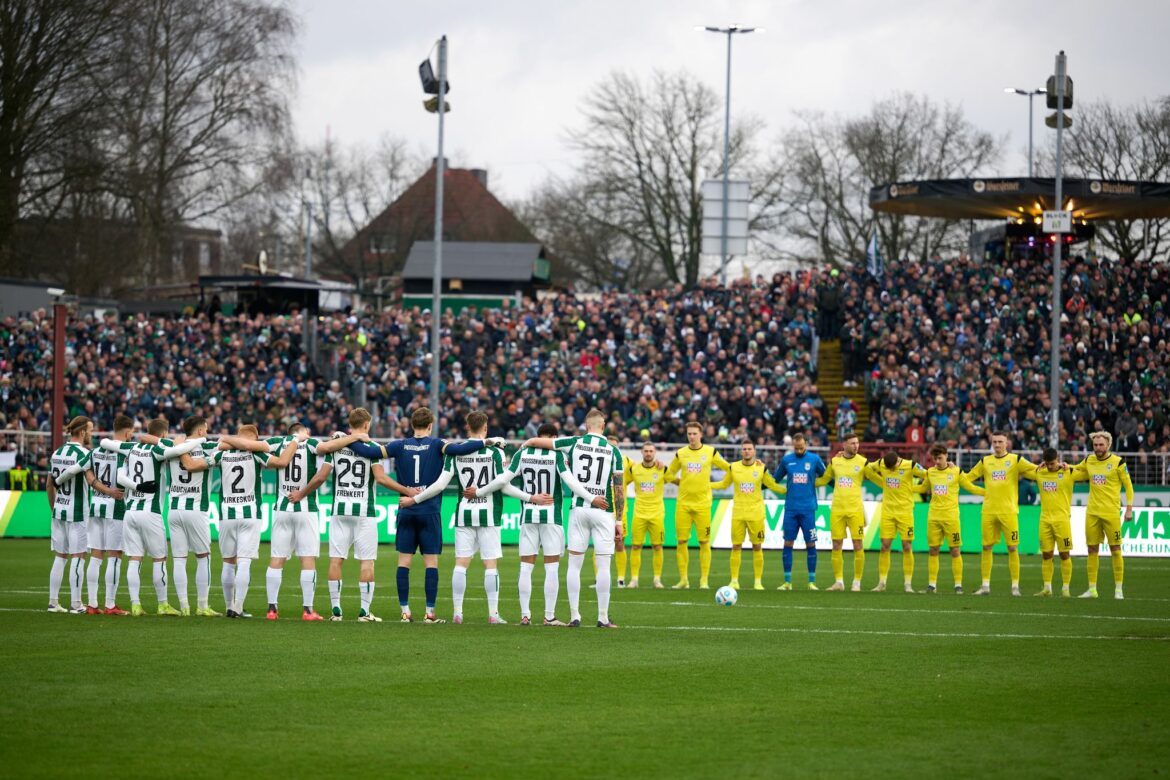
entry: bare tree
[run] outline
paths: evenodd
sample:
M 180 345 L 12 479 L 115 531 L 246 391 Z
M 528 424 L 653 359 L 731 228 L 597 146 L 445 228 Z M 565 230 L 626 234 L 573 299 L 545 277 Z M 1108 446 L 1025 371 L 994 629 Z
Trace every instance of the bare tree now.
M 871 188 L 880 184 L 915 179 L 936 179 L 970 176 L 997 160 L 1003 141 L 975 128 L 957 106 L 935 104 L 928 98 L 902 93 L 874 104 L 866 115 L 852 118 L 811 113 L 797 113 L 797 124 L 782 136 L 774 161 L 778 191 L 774 196 L 785 208 L 776 212 L 781 241 L 777 246 L 780 252 L 794 258 L 807 258 L 810 254 L 828 263 L 845 264 L 863 259 L 872 231 L 876 229 L 882 254 L 891 259 L 926 258 L 943 249 L 961 249 L 965 234 L 960 224 L 950 221 L 871 213 L 868 197 Z

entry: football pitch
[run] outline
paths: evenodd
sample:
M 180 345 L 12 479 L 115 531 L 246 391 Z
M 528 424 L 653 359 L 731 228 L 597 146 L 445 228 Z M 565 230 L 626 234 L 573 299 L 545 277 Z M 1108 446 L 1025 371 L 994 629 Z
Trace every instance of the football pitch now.
M 296 562 L 285 573 L 280 622 L 262 620 L 267 544 L 252 569 L 248 622 L 205 618 L 115 617 L 44 613 L 51 556 L 47 541 L 0 541 L 1 761 L 7 776 L 338 776 L 609 777 L 948 776 L 1149 776 L 1170 771 L 1170 561 L 1127 559 L 1125 602 L 1114 601 L 1108 557 L 1102 560 L 1101 600 L 1010 598 L 1006 558 L 998 555 L 991 597 L 951 595 L 949 560 L 943 558 L 939 596 L 903 594 L 899 556 L 895 555 L 887 594 L 807 592 L 802 554 L 797 554 L 796 592 L 780 593 L 780 557 L 768 552 L 765 593 L 742 590 L 736 607 L 717 607 L 711 591 L 649 590 L 649 550 L 643 557 L 642 588 L 615 591 L 610 614 L 621 630 L 598 630 L 593 590 L 583 590 L 583 629 L 519 627 L 516 549 L 505 548 L 500 606 L 509 626 L 487 626 L 480 563 L 471 564 L 464 626 L 398 623 L 393 548 L 381 546 L 374 610 L 386 623 L 357 624 L 357 572 L 351 561 L 345 573 L 345 623 L 302 623 Z M 450 618 L 450 550 L 441 561 L 440 615 Z M 1040 559 L 1023 558 L 1024 594 L 1040 589 Z M 727 552 L 715 552 L 712 584 L 726 583 Z M 421 616 L 422 568 L 417 560 L 412 584 L 416 616 Z M 143 567 L 143 604 L 153 612 L 154 597 L 149 565 Z M 978 557 L 965 560 L 968 594 L 978 585 Z M 542 569 L 534 575 L 533 612 L 542 614 Z M 212 606 L 222 611 L 217 558 L 213 570 Z M 1074 593 L 1085 590 L 1084 560 L 1075 560 Z M 329 607 L 322 560 L 316 607 Z M 876 582 L 877 554 L 868 555 L 866 589 Z M 926 556 L 917 557 L 916 586 L 925 587 Z M 666 550 L 665 581 L 675 582 L 673 550 Z M 822 556 L 821 586 L 832 583 L 827 554 Z M 740 581 L 752 581 L 749 554 Z M 568 619 L 564 586 L 558 616 Z M 118 604 L 128 608 L 124 577 Z

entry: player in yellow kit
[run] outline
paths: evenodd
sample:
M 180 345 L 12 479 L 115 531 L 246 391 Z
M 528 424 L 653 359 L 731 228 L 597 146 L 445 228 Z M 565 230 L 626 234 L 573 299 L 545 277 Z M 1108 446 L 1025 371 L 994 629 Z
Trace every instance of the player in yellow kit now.
M 1059 461 L 1059 454 L 1054 448 L 1048 448 L 1042 454 L 1043 464 L 1029 477 L 1038 483 L 1041 508 L 1039 524 L 1039 536 L 1042 559 L 1043 588 L 1035 596 L 1048 597 L 1053 595 L 1052 584 L 1054 569 L 1053 552 L 1058 549 L 1061 560 L 1062 584 L 1062 596 L 1071 596 L 1070 585 L 1072 573 L 1071 547 L 1071 507 L 1074 482 L 1088 479 L 1083 473 L 1078 473 Z
M 975 595 L 990 595 L 990 581 L 993 562 L 993 548 L 1002 535 L 1007 545 L 1013 596 L 1021 596 L 1019 585 L 1020 567 L 1019 552 L 1018 486 L 1020 477 L 1033 475 L 1036 469 L 1035 465 L 1018 455 L 1008 452 L 1008 436 L 1002 432 L 993 432 L 991 436 L 992 454 L 981 458 L 967 475 L 972 482 L 982 480 L 986 492 L 982 509 L 982 540 L 983 548 L 981 560 L 982 585 Z
M 913 492 L 931 495 L 928 517 L 928 543 L 929 553 L 927 594 L 937 593 L 937 582 L 940 563 L 939 558 L 942 542 L 947 542 L 952 561 L 952 570 L 955 594 L 962 594 L 963 562 L 961 552 L 962 543 L 959 510 L 959 487 L 982 496 L 984 489 L 971 483 L 958 467 L 949 463 L 945 446 L 936 443 L 930 449 L 933 465 L 927 470 L 925 480 L 913 487 Z
M 656 460 L 656 450 L 654 444 L 647 442 L 641 448 L 641 462 L 625 459 L 625 484 L 632 486 L 634 493 L 633 517 L 630 523 L 631 529 L 630 579 L 627 588 L 638 588 L 642 548 L 648 535 L 653 552 L 653 585 L 657 590 L 664 587 L 662 582 L 664 531 L 665 520 L 664 491 L 666 483 L 676 481 L 666 475 L 666 468 Z M 619 586 L 624 575 L 624 566 L 619 563 Z
M 873 592 L 884 592 L 890 565 L 890 553 L 894 537 L 900 535 L 902 544 L 902 558 L 905 592 L 914 593 L 912 582 L 914 563 L 912 546 L 914 535 L 914 518 L 913 514 L 914 496 L 914 478 L 925 476 L 925 469 L 912 461 L 900 458 L 896 451 L 890 450 L 879 463 L 867 465 L 865 472 L 866 477 L 882 488 L 882 498 L 880 532 L 881 546 L 879 557 L 879 581 Z
M 730 556 L 731 587 L 738 590 L 740 586 L 738 579 L 740 569 L 743 543 L 745 536 L 749 538 L 753 552 L 754 590 L 765 590 L 762 581 L 764 562 L 762 546 L 765 534 L 765 509 L 762 488 L 767 488 L 778 494 L 785 494 L 788 490 L 773 478 L 765 467 L 756 459 L 754 443 L 745 440 L 741 446 L 742 460 L 731 464 L 722 480 L 713 484 L 713 488 L 721 489 L 734 485 L 731 536 L 732 549 Z
M 831 536 L 833 547 L 831 555 L 835 581 L 828 591 L 844 591 L 843 574 L 844 570 L 843 545 L 847 533 L 852 538 L 854 575 L 851 590 L 855 592 L 860 591 L 865 562 L 864 539 L 866 520 L 864 513 L 862 487 L 868 462 L 866 458 L 858 454 L 859 438 L 855 433 L 849 432 L 844 436 L 842 452 L 832 458 L 825 473 L 815 482 L 818 487 L 833 483 L 833 490 L 830 517 Z
M 679 450 L 667 469 L 667 475 L 678 480 L 679 487 L 675 519 L 677 539 L 676 556 L 680 579 L 673 589 L 689 589 L 689 541 L 692 527 L 694 527 L 700 547 L 700 589 L 707 589 L 711 559 L 711 510 L 712 500 L 710 475 L 712 466 L 727 471 L 730 465 L 710 446 L 702 443 L 701 424 L 689 421 L 686 427 L 688 446 Z
M 1090 434 L 1094 452 L 1075 467 L 1074 472 L 1089 480 L 1089 500 L 1086 512 L 1086 541 L 1088 549 L 1087 566 L 1089 588 L 1080 598 L 1096 598 L 1099 561 L 1099 547 L 1103 541 L 1110 546 L 1115 584 L 1115 599 L 1123 599 L 1124 566 L 1121 541 L 1121 523 L 1118 516 L 1121 488 L 1125 488 L 1126 500 L 1124 522 L 1132 521 L 1134 495 L 1133 486 L 1126 465 L 1120 456 L 1110 453 L 1113 438 L 1108 432 L 1098 431 Z

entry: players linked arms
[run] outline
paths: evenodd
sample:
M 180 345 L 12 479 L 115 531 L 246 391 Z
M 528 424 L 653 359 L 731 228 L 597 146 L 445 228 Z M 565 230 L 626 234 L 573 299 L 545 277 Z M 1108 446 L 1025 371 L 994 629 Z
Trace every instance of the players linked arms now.
M 614 510 L 617 523 L 621 525 L 625 517 L 625 491 L 624 474 L 621 470 L 614 469 L 612 479 L 612 485 L 615 505 Z

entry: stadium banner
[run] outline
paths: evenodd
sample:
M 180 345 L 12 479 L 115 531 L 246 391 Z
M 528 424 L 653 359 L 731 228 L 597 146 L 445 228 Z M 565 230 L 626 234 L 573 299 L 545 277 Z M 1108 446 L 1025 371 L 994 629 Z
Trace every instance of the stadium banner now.
M 45 492 L 0 491 L 0 538 L 48 538 L 50 534 L 49 511 Z M 1123 554 L 1136 557 L 1170 557 L 1170 509 L 1135 508 L 1132 522 L 1122 524 Z M 964 552 L 975 553 L 981 551 L 981 505 L 960 505 L 960 520 Z M 718 549 L 731 548 L 731 500 L 717 499 L 712 502 L 712 546 Z M 377 498 L 378 542 L 388 544 L 396 539 L 397 499 L 380 493 Z M 1020 553 L 1035 554 L 1039 552 L 1038 524 L 1039 506 L 1020 507 Z M 765 500 L 765 550 L 783 547 L 782 522 L 784 502 L 780 500 Z M 518 545 L 520 508 L 517 500 L 505 496 L 501 535 L 504 545 Z M 864 505 L 867 519 L 865 546 L 867 550 L 879 549 L 880 502 L 866 501 Z M 1085 556 L 1085 508 L 1072 507 L 1073 555 Z M 831 550 L 829 506 L 823 503 L 817 510 L 817 549 Z M 915 551 L 926 551 L 928 503 L 915 504 Z M 451 492 L 443 497 L 444 543 L 453 545 L 454 535 L 452 521 L 458 496 Z M 675 499 L 665 499 L 665 546 L 672 547 L 676 545 Z M 269 540 L 275 496 L 266 496 L 262 498 L 263 541 Z M 320 531 L 322 540 L 326 540 L 331 507 L 326 501 L 320 508 Z M 213 494 L 210 513 L 212 539 L 218 538 L 218 507 Z M 627 520 L 633 517 L 633 499 L 627 501 Z M 1006 552 L 1003 540 L 996 545 L 996 552 Z M 803 539 L 798 537 L 794 548 L 804 549 Z M 630 525 L 627 521 L 627 544 L 633 543 L 628 534 Z M 692 533 L 690 546 L 698 546 Z M 852 543 L 847 540 L 845 549 L 851 549 Z

